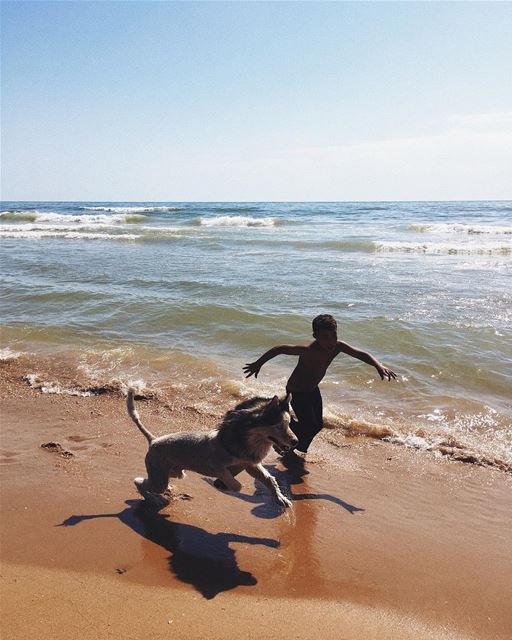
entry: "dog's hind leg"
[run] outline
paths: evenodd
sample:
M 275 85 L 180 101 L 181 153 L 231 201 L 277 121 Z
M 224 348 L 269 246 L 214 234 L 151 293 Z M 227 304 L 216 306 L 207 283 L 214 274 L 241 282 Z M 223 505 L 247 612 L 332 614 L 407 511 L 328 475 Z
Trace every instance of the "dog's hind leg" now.
M 148 480 L 141 477 L 136 477 L 134 481 L 135 486 L 140 495 L 144 498 L 147 504 L 156 509 L 159 510 L 163 508 L 169 504 L 169 500 L 163 496 L 157 493 L 151 492 L 151 486 L 148 481 Z
M 146 498 L 150 492 L 148 491 L 147 487 L 148 481 L 142 477 L 137 477 L 135 478 L 134 479 L 134 484 L 136 488 L 140 495 Z
M 274 477 L 260 464 L 253 466 L 247 466 L 246 469 L 247 473 L 257 480 L 264 484 L 271 492 L 280 505 L 284 507 L 291 507 L 292 505 L 291 501 L 285 497 Z
M 148 474 L 148 478 L 134 478 L 134 484 L 138 491 L 150 505 L 160 509 L 169 504 L 169 500 L 161 495 L 168 489 L 169 481 L 169 469 L 155 456 L 150 448 L 145 461 Z

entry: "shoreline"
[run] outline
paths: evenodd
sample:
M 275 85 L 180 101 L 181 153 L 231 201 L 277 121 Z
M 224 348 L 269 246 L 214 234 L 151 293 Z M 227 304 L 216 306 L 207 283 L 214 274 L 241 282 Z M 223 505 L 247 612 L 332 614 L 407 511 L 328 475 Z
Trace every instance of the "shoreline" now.
M 91 397 L 109 394 L 124 396 L 128 386 L 133 386 L 142 398 L 155 400 L 165 407 L 185 406 L 203 420 L 205 415 L 220 420 L 226 409 L 239 401 L 256 395 L 270 397 L 286 384 L 286 370 L 270 364 L 264 381 L 247 380 L 221 362 L 188 354 L 146 361 L 141 353 L 137 359 L 127 348 L 108 353 L 74 350 L 58 351 L 54 354 L 18 352 L 8 348 L 0 351 L 0 370 L 10 378 L 21 380 L 32 389 L 51 396 Z M 324 403 L 324 431 L 321 437 L 335 446 L 346 437 L 372 441 L 384 441 L 430 453 L 437 456 L 512 473 L 512 444 L 509 427 L 504 414 L 499 425 L 493 422 L 491 407 L 487 407 L 489 414 L 451 416 L 462 425 L 456 429 L 439 421 L 443 410 L 431 409 L 430 415 L 408 415 L 400 405 L 396 406 L 392 387 L 388 396 L 375 396 L 376 391 L 387 391 L 389 383 L 379 381 L 369 395 L 364 388 L 343 386 L 340 393 L 338 381 L 329 376 L 320 384 Z M 370 378 L 364 387 L 376 381 Z M 434 396 L 432 400 L 434 407 L 438 399 Z
M 123 397 L 113 392 L 87 397 L 44 394 L 23 382 L 16 365 L 2 365 L 2 572 L 3 630 L 15 639 L 34 633 L 43 638 L 90 637 L 139 637 L 147 629 L 150 638 L 179 630 L 189 638 L 203 637 L 207 628 L 212 638 L 265 638 L 269 631 L 304 639 L 311 636 L 311 624 L 326 624 L 325 637 L 364 638 L 508 638 L 512 626 L 510 577 L 512 570 L 510 521 L 512 476 L 499 470 L 455 462 L 413 449 L 328 431 L 316 441 L 305 467 L 286 469 L 274 454 L 264 461 L 293 501 L 293 509 L 282 513 L 264 490 L 243 473 L 241 495 L 222 494 L 195 473 L 174 483 L 172 504 L 157 515 L 143 512 L 131 480 L 142 472 L 145 443 L 127 417 Z M 156 432 L 215 427 L 225 396 L 214 409 L 201 412 L 190 402 L 189 391 L 175 390 L 165 403 L 153 398 L 139 404 L 140 417 Z M 169 609 L 187 619 L 182 625 Z M 62 447 L 40 448 L 51 441 Z M 129 598 L 129 612 L 120 610 Z

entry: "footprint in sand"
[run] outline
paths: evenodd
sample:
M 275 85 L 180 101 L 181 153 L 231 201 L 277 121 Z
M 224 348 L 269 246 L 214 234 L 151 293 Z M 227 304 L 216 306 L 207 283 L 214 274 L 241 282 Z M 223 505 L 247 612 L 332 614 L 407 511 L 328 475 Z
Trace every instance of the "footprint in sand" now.
M 114 444 L 109 442 L 99 441 L 100 436 L 93 436 L 91 437 L 79 435 L 71 435 L 66 438 L 67 441 L 71 443 L 70 447 L 73 451 L 77 451 L 90 449 L 99 447 L 105 449 L 114 446 Z
M 65 450 L 59 443 L 53 442 L 48 442 L 40 445 L 40 447 L 50 452 L 55 453 L 59 455 L 64 458 L 69 458 L 75 456 L 72 452 Z

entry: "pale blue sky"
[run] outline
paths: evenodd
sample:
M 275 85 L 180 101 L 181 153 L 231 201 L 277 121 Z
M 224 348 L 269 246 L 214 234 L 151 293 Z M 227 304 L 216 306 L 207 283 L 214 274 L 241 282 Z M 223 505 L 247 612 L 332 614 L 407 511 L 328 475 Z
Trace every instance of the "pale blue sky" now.
M 2 2 L 2 198 L 9 199 L 156 200 L 322 200 L 393 199 L 512 199 L 512 3 L 313 2 Z

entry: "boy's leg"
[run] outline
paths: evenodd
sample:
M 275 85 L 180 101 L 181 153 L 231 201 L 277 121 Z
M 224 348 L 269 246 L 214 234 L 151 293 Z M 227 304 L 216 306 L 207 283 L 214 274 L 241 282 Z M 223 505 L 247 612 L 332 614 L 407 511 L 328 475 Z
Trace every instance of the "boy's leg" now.
M 321 394 L 318 386 L 313 392 L 312 402 L 313 404 L 313 408 L 317 422 L 320 428 L 318 429 L 317 433 L 324 427 L 323 420 L 323 402 Z
M 311 392 L 298 392 L 292 393 L 291 405 L 299 422 L 293 421 L 290 425 L 290 427 L 297 437 L 299 441 L 295 449 L 301 452 L 306 453 L 311 442 L 316 434 L 321 430 L 323 425 L 321 417 L 322 413 L 322 401 L 318 388 Z

